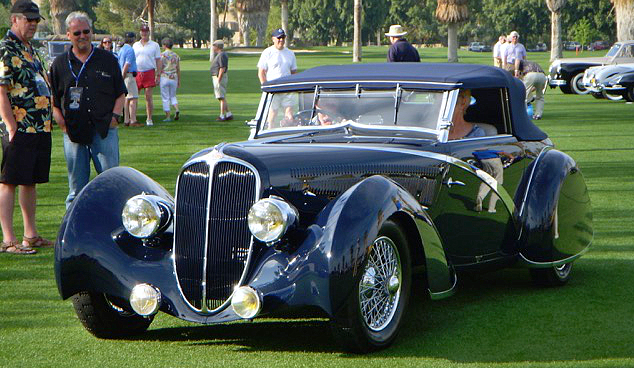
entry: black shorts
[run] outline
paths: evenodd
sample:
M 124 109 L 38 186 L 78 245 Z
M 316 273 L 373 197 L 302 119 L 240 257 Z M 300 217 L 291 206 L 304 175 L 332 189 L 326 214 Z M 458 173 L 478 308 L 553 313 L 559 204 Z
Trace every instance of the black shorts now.
M 2 138 L 2 150 L 3 154 L 1 164 L 0 183 L 19 185 L 31 185 L 39 183 L 45 183 L 49 181 L 49 175 L 51 159 L 51 133 L 23 133 L 18 131 L 14 137 L 13 141 L 9 142 L 9 135 L 5 134 Z

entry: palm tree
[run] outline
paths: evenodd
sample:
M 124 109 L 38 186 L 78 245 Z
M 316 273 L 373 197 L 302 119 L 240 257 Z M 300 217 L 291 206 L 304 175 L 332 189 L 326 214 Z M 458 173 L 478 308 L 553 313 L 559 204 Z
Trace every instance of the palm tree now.
M 235 0 L 234 5 L 237 11 L 240 31 L 243 36 L 244 43 L 246 46 L 250 46 L 249 30 L 253 28 L 255 29 L 257 33 L 256 46 L 262 46 L 264 37 L 266 31 L 268 20 L 268 15 L 270 7 L 270 0 Z
M 634 0 L 610 0 L 614 5 L 616 15 L 617 31 L 617 37 L 618 41 L 622 41 L 634 39 Z
M 281 16 L 281 28 L 288 34 L 289 31 L 288 26 L 288 0 L 280 0 Z
M 353 62 L 361 62 L 361 28 L 362 21 L 361 16 L 362 4 L 362 0 L 354 0 L 354 28 L 353 51 Z
M 51 23 L 54 34 L 66 34 L 65 20 L 68 15 L 77 8 L 76 0 L 50 0 Z
M 467 7 L 468 0 L 438 0 L 438 3 L 435 15 L 439 21 L 448 25 L 448 62 L 458 62 L 458 57 L 457 52 L 458 48 L 457 31 L 459 23 L 467 21 L 469 16 L 468 5 Z
M 214 56 L 213 49 L 210 44 L 215 41 L 217 37 L 216 32 L 217 34 L 217 23 L 216 4 L 216 0 L 210 0 L 210 42 L 209 51 L 210 53 L 209 60 L 212 61 Z
M 561 28 L 560 12 L 566 3 L 566 0 L 546 0 L 547 7 L 551 12 L 551 55 L 550 60 L 551 62 L 557 59 L 562 57 L 562 51 Z

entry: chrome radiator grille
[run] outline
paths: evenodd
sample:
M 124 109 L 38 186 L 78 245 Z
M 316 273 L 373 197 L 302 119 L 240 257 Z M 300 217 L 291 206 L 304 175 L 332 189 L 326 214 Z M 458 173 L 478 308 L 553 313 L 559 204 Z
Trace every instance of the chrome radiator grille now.
M 174 247 L 176 274 L 183 294 L 187 301 L 196 309 L 203 312 L 212 312 L 222 306 L 232 294 L 234 288 L 240 281 L 246 268 L 251 242 L 251 235 L 248 229 L 247 220 L 248 211 L 257 198 L 258 186 L 257 176 L 252 169 L 240 163 L 229 161 L 219 161 L 211 169 L 207 163 L 196 163 L 183 170 L 178 183 L 176 201 L 175 243 Z

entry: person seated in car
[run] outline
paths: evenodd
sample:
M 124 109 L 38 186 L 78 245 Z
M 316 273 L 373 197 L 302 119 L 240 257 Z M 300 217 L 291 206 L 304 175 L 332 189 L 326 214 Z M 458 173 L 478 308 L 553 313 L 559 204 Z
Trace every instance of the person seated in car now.
M 342 121 L 342 117 L 338 115 L 338 105 L 334 99 L 319 99 L 315 105 L 315 113 L 311 121 L 311 125 L 317 125 L 326 126 L 340 123 Z
M 467 138 L 483 137 L 487 135 L 484 129 L 473 123 L 467 122 L 464 117 L 468 107 L 470 106 L 471 100 L 471 93 L 469 89 L 461 89 L 458 96 L 453 114 L 452 121 L 453 124 L 449 132 L 448 139 L 453 140 Z

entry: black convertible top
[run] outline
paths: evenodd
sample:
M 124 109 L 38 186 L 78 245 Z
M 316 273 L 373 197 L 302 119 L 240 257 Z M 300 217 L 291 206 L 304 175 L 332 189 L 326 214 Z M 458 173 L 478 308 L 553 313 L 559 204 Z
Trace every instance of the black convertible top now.
M 541 140 L 548 138 L 546 134 L 533 124 L 526 112 L 525 103 L 525 88 L 522 82 L 505 71 L 497 67 L 482 65 L 454 63 L 369 63 L 365 64 L 329 65 L 316 67 L 296 74 L 266 82 L 261 89 L 266 92 L 276 92 L 313 89 L 317 85 L 329 88 L 353 88 L 358 84 L 364 88 L 395 88 L 397 84 L 404 88 L 418 88 L 444 90 L 450 90 L 458 88 L 478 89 L 491 88 L 504 88 L 508 90 L 509 94 L 513 134 L 521 140 Z

